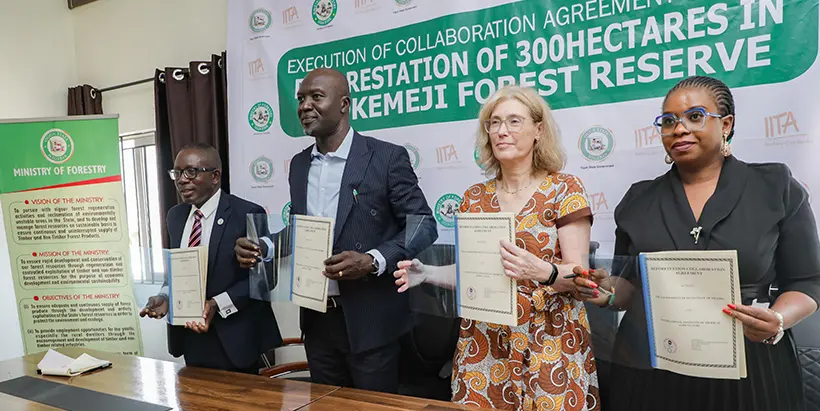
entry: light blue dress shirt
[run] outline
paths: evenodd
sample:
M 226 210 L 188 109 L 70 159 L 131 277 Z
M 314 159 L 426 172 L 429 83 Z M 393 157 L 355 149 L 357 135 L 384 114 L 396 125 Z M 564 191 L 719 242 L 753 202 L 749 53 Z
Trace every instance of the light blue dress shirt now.
M 316 144 L 313 148 L 311 154 L 311 164 L 308 175 L 307 200 L 307 213 L 311 216 L 331 217 L 335 220 L 338 208 L 342 178 L 353 140 L 354 130 L 350 128 L 339 148 L 335 151 L 323 155 L 319 151 Z M 381 275 L 385 272 L 386 260 L 378 250 L 374 249 L 367 252 L 378 261 L 379 269 L 376 275 Z M 339 291 L 337 280 L 329 280 L 328 295 L 333 296 L 339 296 Z M 273 253 L 273 244 L 267 237 L 261 237 L 268 247 L 268 251 L 264 261 L 271 261 Z

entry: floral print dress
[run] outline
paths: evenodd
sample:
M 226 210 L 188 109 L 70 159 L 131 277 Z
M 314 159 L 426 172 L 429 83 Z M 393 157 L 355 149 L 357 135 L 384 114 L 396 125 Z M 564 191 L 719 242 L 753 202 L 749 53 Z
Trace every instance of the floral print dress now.
M 592 351 L 589 326 L 583 303 L 564 293 L 558 293 L 550 287 L 529 280 L 518 282 L 518 326 L 513 327 L 463 319 L 455 357 L 452 384 L 454 402 L 504 410 L 548 410 L 553 411 L 600 410 L 596 365 Z M 568 174 L 554 173 L 547 176 L 517 216 L 516 244 L 544 260 L 558 264 L 562 261 L 557 229 L 581 218 L 592 217 L 584 187 L 577 177 Z M 466 191 L 459 213 L 500 212 L 495 180 L 474 185 Z

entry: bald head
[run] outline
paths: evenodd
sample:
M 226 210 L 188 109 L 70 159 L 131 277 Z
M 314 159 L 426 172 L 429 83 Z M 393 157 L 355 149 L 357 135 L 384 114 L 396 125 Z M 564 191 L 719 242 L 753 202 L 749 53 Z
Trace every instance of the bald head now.
M 308 73 L 306 77 L 303 81 L 303 83 L 309 80 L 314 82 L 315 79 L 322 78 L 334 88 L 336 92 L 343 96 L 349 96 L 349 84 L 347 79 L 344 74 L 337 70 L 328 68 L 317 68 Z
M 297 92 L 299 119 L 306 134 L 322 139 L 344 132 L 349 128 L 350 95 L 348 82 L 344 74 L 334 69 L 320 68 L 312 71 L 304 78 Z
M 204 143 L 190 143 L 183 146 L 178 153 L 178 156 L 182 156 L 183 152 L 190 151 L 197 152 L 202 161 L 202 166 L 212 168 L 221 169 L 222 165 L 221 157 L 217 149 L 211 145 Z

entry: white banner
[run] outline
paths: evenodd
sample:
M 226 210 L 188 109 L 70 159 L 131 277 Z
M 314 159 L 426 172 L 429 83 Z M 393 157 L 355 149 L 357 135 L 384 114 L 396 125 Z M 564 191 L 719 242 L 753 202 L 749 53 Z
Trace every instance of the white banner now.
M 437 217 L 443 240 L 452 239 L 452 208 L 470 185 L 485 179 L 474 158 L 478 107 L 500 85 L 516 82 L 537 88 L 554 109 L 568 157 L 566 172 L 580 176 L 586 187 L 595 217 L 591 239 L 601 243 L 601 252 L 611 252 L 614 240 L 613 210 L 631 184 L 658 176 L 667 170 L 659 135 L 651 124 L 660 111 L 663 96 L 678 80 L 694 74 L 718 77 L 732 88 L 737 105 L 736 132 L 732 147 L 738 158 L 748 162 L 785 162 L 809 191 L 820 191 L 820 176 L 811 160 L 820 154 L 820 102 L 814 97 L 820 89 L 818 62 L 818 0 L 711 1 L 649 0 L 540 1 L 460 0 L 234 0 L 229 3 L 228 63 L 231 185 L 233 192 L 287 218 L 289 207 L 288 164 L 292 156 L 314 142 L 303 135 L 296 114 L 296 84 L 314 67 L 334 67 L 346 74 L 351 83 L 353 126 L 357 131 L 407 147 L 424 192 Z

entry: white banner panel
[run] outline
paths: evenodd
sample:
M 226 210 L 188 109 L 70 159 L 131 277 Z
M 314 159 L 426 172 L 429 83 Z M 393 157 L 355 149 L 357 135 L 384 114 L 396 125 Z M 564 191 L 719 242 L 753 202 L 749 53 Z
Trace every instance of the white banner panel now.
M 818 63 L 818 0 L 761 0 L 757 1 L 667 0 L 519 1 L 475 0 L 232 0 L 229 4 L 228 60 L 231 186 L 235 193 L 265 206 L 269 213 L 281 213 L 285 223 L 289 207 L 287 173 L 290 157 L 314 142 L 303 134 L 297 118 L 295 92 L 299 81 L 314 67 L 334 67 L 345 73 L 351 82 L 353 126 L 357 131 L 407 147 L 425 194 L 436 213 L 443 240 L 452 239 L 452 208 L 467 187 L 485 178 L 474 160 L 478 108 L 499 85 L 514 83 L 536 87 L 555 110 L 568 158 L 567 172 L 579 176 L 587 186 L 595 218 L 591 239 L 602 244 L 602 252 L 611 252 L 614 239 L 613 210 L 632 182 L 656 177 L 667 170 L 660 137 L 650 124 L 659 113 L 663 96 L 678 80 L 691 75 L 717 76 L 732 88 L 737 102 L 737 127 L 732 149 L 745 162 L 785 162 L 809 191 L 820 191 L 820 173 L 813 169 L 813 159 L 820 155 L 820 102 L 814 97 L 820 89 Z

